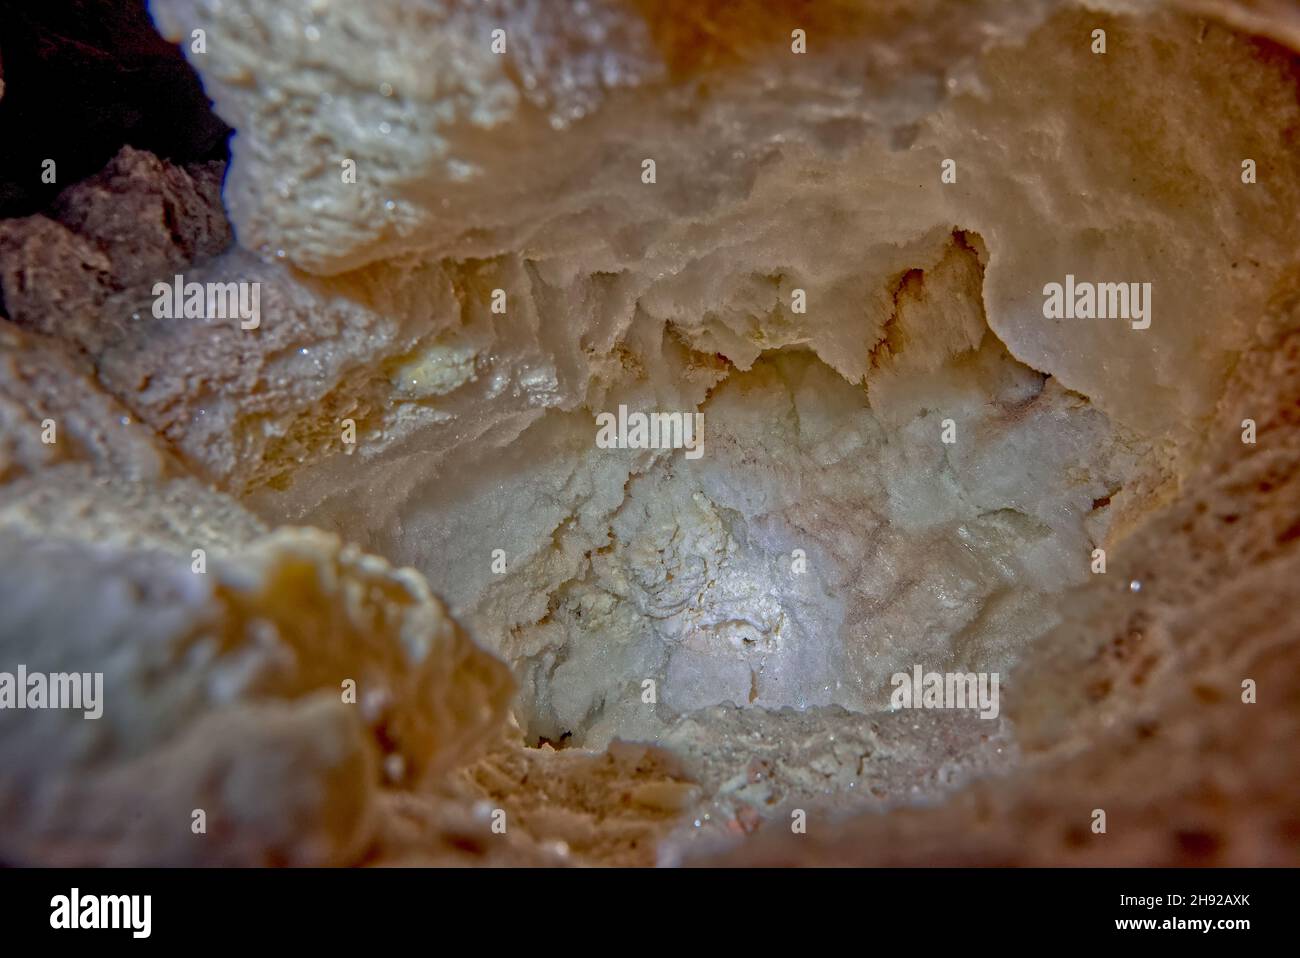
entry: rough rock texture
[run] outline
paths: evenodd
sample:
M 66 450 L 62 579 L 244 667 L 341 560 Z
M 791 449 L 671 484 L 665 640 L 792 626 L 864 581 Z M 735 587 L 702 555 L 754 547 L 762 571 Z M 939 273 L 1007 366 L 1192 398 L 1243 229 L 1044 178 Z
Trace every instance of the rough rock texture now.
M 61 193 L 48 214 L 0 222 L 0 284 L 10 319 L 22 326 L 59 336 L 96 355 L 127 318 L 106 307 L 116 292 L 152 284 L 196 260 L 211 257 L 231 245 L 230 227 L 219 206 L 223 164 L 214 161 L 185 169 L 163 162 L 151 154 L 125 146 L 103 171 Z
M 4 654 L 30 671 L 104 671 L 103 717 L 88 721 L 78 712 L 4 712 L 0 732 L 6 763 L 0 786 L 7 825 L 0 852 L 8 861 L 338 864 L 364 853 L 373 827 L 373 802 L 381 781 L 415 784 L 463 762 L 498 725 L 512 686 L 503 668 L 473 647 L 446 618 L 419 578 L 357 553 L 321 532 L 282 530 L 220 557 L 200 576 L 185 553 L 131 549 L 103 540 L 35 538 L 11 508 L 3 513 Z M 193 809 L 206 811 L 208 833 L 191 834 Z M 166 787 L 142 794 L 141 783 L 160 780 Z M 79 598 L 71 606 L 58 600 L 68 591 Z
M 632 287 L 645 311 L 684 329 L 689 340 L 747 365 L 760 350 L 801 341 L 849 379 L 860 380 L 886 320 L 893 277 L 917 264 L 926 236 L 958 226 L 982 235 L 991 252 L 985 295 L 991 326 L 1020 359 L 1146 427 L 1200 427 L 1234 350 L 1245 344 L 1270 286 L 1265 264 L 1290 258 L 1284 237 L 1249 226 L 1297 203 L 1297 158 L 1285 135 L 1297 112 L 1285 58 L 1262 59 L 1251 42 L 1223 30 L 1157 14 L 1145 21 L 1071 9 L 990 52 L 978 67 L 958 69 L 967 39 L 1038 21 L 1057 5 L 959 4 L 944 18 L 916 4 L 837 4 L 825 29 L 858 27 L 857 42 L 812 32 L 815 55 L 791 54 L 784 26 L 797 12 L 758 15 L 733 42 L 723 23 L 712 46 L 677 25 L 716 16 L 724 5 L 656 5 L 646 29 L 665 28 L 644 54 L 606 27 L 610 57 L 672 59 L 677 48 L 725 48 L 771 31 L 739 64 L 698 68 L 668 87 L 616 61 L 604 75 L 565 70 L 548 82 L 566 94 L 604 97 L 582 124 L 554 129 L 523 95 L 528 73 L 512 60 L 544 42 L 582 63 L 583 42 L 568 36 L 575 26 L 641 17 L 610 3 L 538 29 L 528 4 L 380 3 L 354 14 L 333 5 L 158 1 L 153 5 L 162 30 L 176 37 L 201 24 L 213 35 L 208 54 L 192 59 L 235 128 L 227 202 L 242 243 L 330 275 L 396 255 L 487 259 L 521 251 L 552 287 L 611 272 Z M 1149 335 L 1121 337 L 1107 324 L 1043 324 L 1040 289 L 1069 270 L 1079 276 L 1142 275 L 1154 283 L 1160 316 Z M 808 289 L 811 309 L 796 328 L 762 319 L 793 286 Z M 523 49 L 496 56 L 484 34 L 499 20 Z M 945 54 L 943 67 L 899 42 L 914 32 Z M 1269 174 L 1251 190 L 1240 183 L 1240 160 L 1248 154 Z M 1094 26 L 1114 34 L 1110 53 L 1093 55 L 1087 39 Z M 847 72 L 849 59 L 879 63 L 889 80 Z M 945 156 L 958 160 L 958 183 L 941 186 L 937 169 Z M 763 304 L 741 298 L 764 276 L 773 278 Z M 340 156 L 358 159 L 356 183 L 343 182 Z M 657 163 L 656 184 L 640 183 L 643 157 Z M 449 48 L 445 54 L 408 38 L 423 32 Z M 379 57 L 371 36 L 402 37 Z M 1211 83 L 1224 94 L 1212 99 L 1191 94 Z M 383 226 L 390 199 L 401 228 Z M 1105 375 L 1088 357 L 1109 353 Z M 710 95 L 688 99 L 708 77 Z M 1047 233 L 1028 226 L 1044 220 L 1059 227 Z M 385 230 L 379 242 L 357 224 Z
M 382 799 L 389 814 L 370 862 L 377 864 L 468 864 L 561 866 L 594 863 L 623 866 L 657 864 L 661 843 L 700 798 L 701 790 L 687 775 L 674 755 L 651 745 L 615 742 L 605 751 L 555 750 L 547 744 L 537 749 L 520 749 L 516 732 L 482 759 L 446 781 L 433 801 L 427 796 L 391 793 Z M 494 816 L 502 827 L 492 828 Z
M 210 110 L 200 82 L 177 47 L 164 40 L 152 26 L 146 3 L 117 0 L 51 0 L 38 4 L 15 3 L 6 5 L 0 41 L 0 125 L 5 149 L 0 150 L 0 217 L 27 216 L 47 206 L 64 188 L 97 173 L 126 143 L 182 166 L 223 157 L 229 130 Z
M 382 784 L 420 785 L 461 765 L 497 734 L 514 685 L 502 665 L 477 649 L 451 621 L 422 578 L 313 529 L 269 530 L 238 503 L 189 477 L 166 447 L 95 384 L 84 361 L 58 342 L 4 324 L 0 398 L 5 437 L 0 505 L 0 651 L 6 672 L 103 672 L 102 717 L 87 720 L 81 711 L 0 711 L 0 804 L 7 827 L 0 833 L 0 859 L 21 863 L 341 864 L 364 855 L 374 837 L 376 795 Z M 196 808 L 206 815 L 206 833 L 191 831 Z M 48 445 L 39 438 L 49 421 L 59 430 Z
M 940 806 L 811 827 L 804 837 L 777 834 L 709 862 L 732 864 L 944 864 L 1295 865 L 1300 844 L 1300 762 L 1293 744 L 1300 731 L 1300 614 L 1290 597 L 1300 566 L 1300 291 L 1295 286 L 1276 306 L 1268 334 L 1242 360 L 1215 422 L 1211 454 L 1180 497 L 1126 540 L 1122 565 L 1069 597 L 1065 624 L 1043 637 L 1014 676 L 1017 693 L 1007 697 L 1026 765 L 1012 775 L 975 784 Z M 1241 443 L 1240 420 L 1255 417 L 1261 433 L 1258 445 Z M 1107 814 L 1106 834 L 1091 831 L 1094 808 Z M 1257 683 L 1257 702 L 1243 702 L 1243 681 Z
M 206 50 L 186 50 L 220 116 L 236 128 L 222 192 L 219 165 L 176 165 L 130 148 L 39 216 L 0 222 L 0 285 L 11 322 L 0 328 L 0 666 L 105 671 L 105 719 L 0 711 L 0 857 L 21 861 L 300 863 L 1297 862 L 1296 617 L 1297 253 L 1284 227 L 1300 214 L 1295 16 L 1262 3 L 596 2 L 566 16 L 539 2 L 152 0 L 159 30 L 176 41 L 204 29 Z M 912 668 L 1001 673 L 1002 714 L 889 711 L 890 674 Z M 704 452 L 598 448 L 593 415 L 620 407 L 705 414 Z M 1043 287 L 1070 274 L 1083 281 L 1151 283 L 1151 322 L 1044 318 Z M 154 317 L 153 285 L 179 272 L 187 282 L 258 284 L 261 319 Z M 208 840 L 189 831 L 197 807 L 208 810 Z M 809 813 L 808 834 L 789 833 L 791 810 Z M 1108 811 L 1108 834 L 1088 831 L 1094 808 Z M 1258 680 L 1259 704 L 1241 702 L 1242 679 Z

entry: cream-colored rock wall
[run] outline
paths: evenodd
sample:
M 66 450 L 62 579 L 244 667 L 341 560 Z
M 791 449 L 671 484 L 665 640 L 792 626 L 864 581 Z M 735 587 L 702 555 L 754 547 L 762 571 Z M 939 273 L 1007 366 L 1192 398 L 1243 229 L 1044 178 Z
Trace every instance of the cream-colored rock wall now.
M 1296 255 L 1286 227 L 1299 213 L 1296 76 L 1283 44 L 1297 35 L 1293 16 L 1263 4 L 879 3 L 782 4 L 596 2 L 578 17 L 539 3 L 152 0 L 160 31 L 178 42 L 204 30 L 205 49 L 188 53 L 220 115 L 237 129 L 218 207 L 216 166 L 180 168 L 129 148 L 43 215 L 0 223 L 0 283 L 11 322 L 0 329 L 0 663 L 105 672 L 106 717 L 0 712 L 1 856 L 19 861 L 315 864 L 378 861 L 637 862 L 691 858 L 701 838 L 733 842 L 798 801 L 839 812 L 933 802 L 938 810 L 880 815 L 806 848 L 767 839 L 736 855 L 930 861 L 983 802 L 1044 823 L 1028 861 L 1080 855 L 1066 804 L 1087 783 L 1144 823 L 1125 861 L 1183 860 L 1139 798 L 1115 798 L 1145 751 L 1108 766 L 1095 745 L 1161 721 L 1230 739 L 1236 661 L 1192 685 L 1220 647 L 1263 658 L 1295 636 L 1289 618 L 1268 621 L 1294 565 L 1285 393 L 1266 380 L 1286 374 Z M 1277 550 L 1183 573 L 1249 610 L 1240 622 L 1200 607 L 1194 623 L 1160 593 L 1159 550 L 1193 543 L 1197 488 L 1228 494 L 1243 461 L 1229 426 L 1258 408 L 1272 471 L 1203 554 L 1239 556 L 1246 525 Z M 995 725 L 886 714 L 889 673 L 914 664 L 1007 673 L 1009 709 Z M 705 455 L 596 448 L 594 415 L 620 406 L 705 413 Z M 1138 637 L 1160 639 L 1171 668 L 1162 685 L 1099 696 L 1109 634 L 1128 635 L 1128 571 L 1158 588 Z M 1150 283 L 1150 322 L 1044 318 L 1043 287 L 1070 274 L 1084 281 Z M 258 283 L 260 320 L 154 318 L 154 282 Z M 1169 749 L 1166 798 L 1193 817 L 1199 779 L 1189 751 Z M 1009 832 L 947 847 L 963 862 L 1014 859 Z M 1227 858 L 1259 862 L 1270 824 L 1254 817 Z M 1294 776 L 1214 753 L 1216 761 L 1285 790 Z M 522 827 L 495 846 L 484 813 L 508 805 Z M 1116 563 L 1104 579 L 1087 572 L 1097 545 Z M 1210 719 L 1188 706 L 1202 685 L 1215 691 Z M 621 736 L 608 754 L 552 752 L 551 744 L 602 747 Z M 808 54 L 790 51 L 791 29 L 807 30 Z M 201 806 L 214 842 L 189 830 Z M 50 417 L 62 438 L 39 440 Z

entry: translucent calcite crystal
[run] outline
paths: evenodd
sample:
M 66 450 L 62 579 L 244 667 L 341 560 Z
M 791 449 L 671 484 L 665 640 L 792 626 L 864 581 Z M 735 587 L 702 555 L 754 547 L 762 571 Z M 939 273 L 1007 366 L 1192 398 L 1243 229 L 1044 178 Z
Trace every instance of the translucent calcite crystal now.
M 218 165 L 177 165 L 130 148 L 43 214 L 0 222 L 0 553 L 0 661 L 106 672 L 105 719 L 0 712 L 0 857 L 22 861 L 668 863 L 720 854 L 732 861 L 1187 862 L 1208 846 L 1231 862 L 1295 861 L 1295 831 L 1284 813 L 1235 788 L 1243 823 L 1228 841 L 1206 790 L 1220 772 L 1293 796 L 1300 776 L 1226 748 L 1244 732 L 1284 743 L 1296 709 L 1281 691 L 1236 709 L 1242 678 L 1292 677 L 1296 626 L 1282 599 L 1297 568 L 1292 409 L 1298 264 L 1288 225 L 1300 212 L 1294 13 L 1282 5 L 1186 2 L 593 2 L 568 8 L 540 2 L 151 0 L 159 32 L 181 45 L 234 138 L 220 194 Z M 997 717 L 890 710 L 890 676 L 917 667 L 1002 674 L 1006 700 Z M 703 451 L 601 447 L 595 417 L 620 409 L 704 414 Z M 155 318 L 155 283 L 258 283 L 261 320 Z M 1048 316 L 1043 290 L 1066 280 L 1146 288 L 1149 323 Z M 1087 810 L 1116 808 L 1126 850 L 1087 842 Z M 201 807 L 223 839 L 205 843 L 190 827 Z M 791 835 L 790 808 L 811 810 L 816 829 Z M 1198 771 L 1197 729 L 1213 740 Z

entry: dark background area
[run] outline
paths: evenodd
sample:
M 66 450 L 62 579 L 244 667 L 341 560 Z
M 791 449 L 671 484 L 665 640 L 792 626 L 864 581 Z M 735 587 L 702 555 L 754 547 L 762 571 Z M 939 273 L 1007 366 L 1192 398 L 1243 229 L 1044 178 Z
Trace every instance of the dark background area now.
M 0 75 L 5 87 L 0 102 L 0 219 L 42 212 L 64 188 L 98 171 L 126 144 L 178 163 L 225 158 L 230 130 L 214 113 L 198 79 L 177 47 L 161 39 L 153 25 L 144 0 L 0 0 Z M 41 183 L 42 162 L 48 158 L 56 161 L 57 183 Z

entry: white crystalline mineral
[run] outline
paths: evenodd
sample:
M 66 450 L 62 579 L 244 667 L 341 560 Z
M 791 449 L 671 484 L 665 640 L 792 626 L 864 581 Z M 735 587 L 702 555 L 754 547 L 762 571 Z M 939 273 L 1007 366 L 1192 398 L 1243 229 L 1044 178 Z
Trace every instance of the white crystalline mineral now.
M 1080 854 L 1049 809 L 1092 780 L 1111 794 L 1134 772 L 1107 774 L 1093 746 L 1165 714 L 1180 729 L 1258 720 L 1186 705 L 1230 699 L 1238 675 L 1214 672 L 1211 650 L 1250 634 L 1294 638 L 1294 617 L 1269 612 L 1296 560 L 1294 376 L 1297 256 L 1285 225 L 1300 214 L 1294 15 L 1240 3 L 720 2 L 372 0 L 151 0 L 159 31 L 183 46 L 234 138 L 219 210 L 212 168 L 181 169 L 127 148 L 98 180 L 72 187 L 49 214 L 0 223 L 0 278 L 11 322 L 0 329 L 0 653 L 34 668 L 105 672 L 105 718 L 0 713 L 1 857 L 20 861 L 351 863 L 364 861 L 649 862 L 763 829 L 790 806 L 872 813 L 823 845 L 757 841 L 736 860 L 1054 861 Z M 1001 675 L 1000 717 L 891 709 L 891 676 L 913 670 Z M 262 321 L 153 319 L 151 286 L 183 271 L 186 282 L 259 283 Z M 619 411 L 703 416 L 702 450 L 597 442 L 599 415 Z M 1045 289 L 1076 282 L 1146 291 L 1108 319 L 1045 311 Z M 1160 598 L 1173 567 L 1208 590 L 1255 589 L 1242 623 Z M 1186 753 L 1169 747 L 1165 799 L 1191 802 L 1201 784 Z M 1162 823 L 1135 813 L 1134 860 L 1162 863 Z M 1258 419 L 1263 460 L 1243 460 L 1236 422 Z M 493 843 L 482 811 L 501 807 L 520 825 Z M 1218 526 L 1201 486 L 1244 503 Z M 981 847 L 961 826 L 991 808 L 995 834 Z M 131 244 L 106 227 L 123 207 L 143 225 Z M 1158 670 L 1184 647 L 1210 657 L 1185 673 Z M 1044 824 L 1022 849 L 1009 836 L 1016 814 Z M 1249 773 L 1293 795 L 1298 781 L 1249 762 Z M 195 808 L 222 842 L 192 842 Z M 51 417 L 63 439 L 40 441 Z

